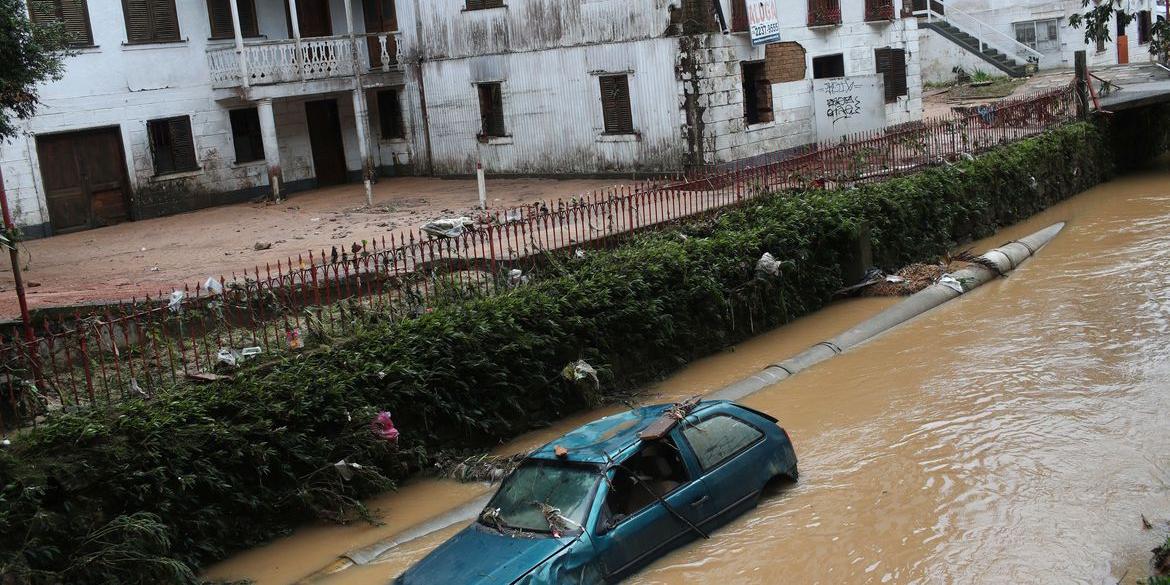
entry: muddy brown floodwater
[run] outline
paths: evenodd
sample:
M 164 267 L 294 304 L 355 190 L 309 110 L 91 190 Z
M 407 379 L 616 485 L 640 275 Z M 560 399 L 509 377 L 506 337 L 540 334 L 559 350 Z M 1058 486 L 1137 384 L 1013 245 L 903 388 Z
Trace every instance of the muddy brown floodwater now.
M 761 501 L 759 507 L 701 541 L 667 555 L 629 580 L 631 584 L 910 583 L 1130 583 L 1147 573 L 1148 550 L 1165 538 L 1170 518 L 1170 264 L 1170 166 L 1103 184 L 974 246 L 980 251 L 1063 219 L 1070 222 L 1060 237 L 1016 272 L 926 314 L 858 348 L 744 400 L 747 405 L 776 415 L 791 433 L 801 462 L 801 482 Z M 842 330 L 889 305 L 889 299 L 844 302 L 694 365 L 649 391 L 657 400 L 710 391 Z M 209 577 L 254 577 L 259 585 L 290 583 L 310 572 L 307 561 L 290 571 L 273 567 L 308 554 L 322 567 L 336 554 L 376 536 L 356 528 L 330 539 L 312 538 L 324 528 L 314 528 L 214 567 Z M 392 534 L 430 510 L 454 507 L 489 488 L 433 482 L 382 498 L 374 505 L 407 517 L 375 532 Z M 375 564 L 342 572 L 326 582 L 349 585 L 384 584 L 459 528 L 454 527 L 396 549 Z M 501 448 L 505 451 L 529 448 L 603 412 L 581 415 Z M 1154 530 L 1142 530 L 1142 515 L 1154 522 Z

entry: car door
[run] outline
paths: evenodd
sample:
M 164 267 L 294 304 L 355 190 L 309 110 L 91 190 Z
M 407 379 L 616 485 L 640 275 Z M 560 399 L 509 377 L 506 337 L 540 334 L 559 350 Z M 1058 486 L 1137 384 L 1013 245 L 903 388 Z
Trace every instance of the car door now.
M 689 464 L 686 468 L 686 481 L 661 496 L 661 500 L 644 496 L 645 504 L 628 514 L 620 514 L 616 509 L 621 505 L 615 503 L 621 494 L 615 492 L 641 487 L 625 483 L 622 479 L 623 468 L 610 470 L 605 488 L 607 493 L 598 525 L 597 547 L 608 582 L 616 582 L 674 548 L 699 536 L 686 522 L 699 526 L 710 513 L 711 498 L 703 481 L 694 476 Z
M 764 431 L 746 421 L 725 412 L 704 412 L 690 418 L 682 425 L 682 436 L 693 452 L 702 473 L 701 479 L 710 491 L 712 520 L 708 527 L 713 528 L 736 516 L 740 512 L 753 506 L 766 480 L 762 478 L 760 470 L 767 465 L 769 458 L 763 451 L 767 449 Z

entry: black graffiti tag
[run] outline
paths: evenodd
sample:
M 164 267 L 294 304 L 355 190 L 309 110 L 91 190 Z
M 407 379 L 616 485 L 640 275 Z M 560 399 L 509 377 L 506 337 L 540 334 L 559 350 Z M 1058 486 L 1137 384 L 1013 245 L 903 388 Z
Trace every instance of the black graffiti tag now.
M 833 120 L 834 124 L 839 121 L 846 120 L 856 115 L 861 113 L 861 103 L 860 99 L 852 95 L 845 95 L 847 96 L 833 97 L 829 98 L 826 103 L 827 108 L 826 113 L 828 118 Z

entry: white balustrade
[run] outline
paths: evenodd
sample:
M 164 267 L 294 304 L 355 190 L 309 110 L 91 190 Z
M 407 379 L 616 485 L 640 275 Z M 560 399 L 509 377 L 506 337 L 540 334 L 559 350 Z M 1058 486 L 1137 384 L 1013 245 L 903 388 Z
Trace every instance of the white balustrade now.
M 348 36 L 338 36 L 301 39 L 299 46 L 294 39 L 271 41 L 248 42 L 244 47 L 243 56 L 247 59 L 248 85 L 267 85 L 281 83 L 346 77 L 354 74 L 354 55 L 357 54 L 357 67 L 370 68 L 366 37 L 375 37 L 380 47 L 380 62 L 376 66 L 385 72 L 398 68 L 398 53 L 396 33 L 378 33 L 373 35 L 360 35 L 356 52 Z M 216 87 L 233 87 L 242 85 L 239 55 L 234 47 L 207 51 L 211 82 Z

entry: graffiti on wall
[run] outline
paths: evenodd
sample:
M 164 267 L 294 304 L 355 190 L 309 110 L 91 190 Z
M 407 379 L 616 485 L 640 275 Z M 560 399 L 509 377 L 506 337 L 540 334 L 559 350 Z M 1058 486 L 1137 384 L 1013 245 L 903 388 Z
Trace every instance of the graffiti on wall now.
M 834 139 L 851 133 L 885 127 L 884 83 L 880 75 L 865 75 L 814 80 L 814 91 L 818 140 L 823 141 Z

